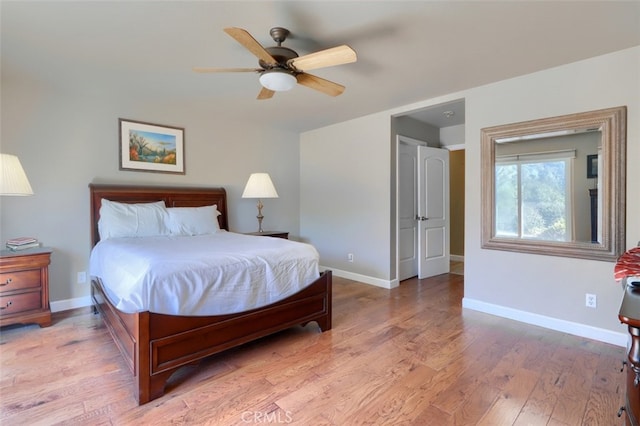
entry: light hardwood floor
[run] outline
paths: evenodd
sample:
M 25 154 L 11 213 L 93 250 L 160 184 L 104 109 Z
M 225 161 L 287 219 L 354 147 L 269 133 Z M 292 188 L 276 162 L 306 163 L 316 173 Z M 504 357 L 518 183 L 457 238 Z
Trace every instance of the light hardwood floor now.
M 388 290 L 334 277 L 333 329 L 321 334 L 315 324 L 294 328 L 209 358 L 198 365 L 181 370 L 169 381 L 165 396 L 139 407 L 134 402 L 131 375 L 99 317 L 87 311 L 54 315 L 54 326 L 41 329 L 36 326 L 6 327 L 1 331 L 0 424 L 50 425 L 55 424 L 112 425 L 185 424 L 239 425 L 272 423 L 310 425 L 404 424 L 409 425 L 619 425 L 623 422 L 615 415 L 623 400 L 623 373 L 619 372 L 625 349 L 460 308 L 464 276 L 448 274 L 425 280 L 408 280 L 395 290 Z

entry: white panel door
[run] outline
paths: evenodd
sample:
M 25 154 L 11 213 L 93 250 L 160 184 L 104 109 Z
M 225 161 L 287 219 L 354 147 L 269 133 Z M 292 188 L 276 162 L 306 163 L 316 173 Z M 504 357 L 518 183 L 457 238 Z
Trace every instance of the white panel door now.
M 418 258 L 418 277 L 421 279 L 450 272 L 449 236 L 449 150 L 422 146 L 418 146 L 418 153 Z
M 398 280 L 402 281 L 418 275 L 418 225 L 416 219 L 416 215 L 418 211 L 417 202 L 417 180 L 418 176 L 417 169 L 417 145 L 405 143 L 398 136 L 398 221 L 399 225 L 398 234 Z

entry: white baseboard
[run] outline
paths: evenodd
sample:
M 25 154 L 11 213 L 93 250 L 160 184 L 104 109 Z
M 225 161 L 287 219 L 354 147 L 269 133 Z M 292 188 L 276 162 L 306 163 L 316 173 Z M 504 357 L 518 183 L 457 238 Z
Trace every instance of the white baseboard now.
M 92 306 L 92 301 L 90 296 L 76 298 L 50 302 L 50 307 L 52 312 L 57 312 L 69 310 L 88 306 Z
M 344 278 L 388 289 L 398 287 L 399 283 L 398 280 L 384 280 L 377 278 L 367 276 L 350 272 L 328 267 L 320 266 L 321 271 L 327 270 L 331 270 L 333 275 Z
M 625 333 L 613 331 L 573 322 L 532 313 L 489 303 L 464 297 L 462 301 L 462 307 L 506 318 L 578 336 L 623 347 L 627 347 L 628 335 Z
M 450 260 L 453 261 L 464 262 L 464 256 L 462 255 L 455 255 L 451 254 L 450 256 Z

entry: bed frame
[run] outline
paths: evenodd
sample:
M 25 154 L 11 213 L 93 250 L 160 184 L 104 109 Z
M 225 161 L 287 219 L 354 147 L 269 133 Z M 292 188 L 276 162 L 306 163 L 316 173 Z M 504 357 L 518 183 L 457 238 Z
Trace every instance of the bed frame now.
M 146 311 L 133 314 L 122 313 L 111 304 L 98 280 L 91 278 L 91 291 L 95 311 L 101 314 L 105 324 L 133 374 L 135 383 L 135 395 L 139 404 L 144 404 L 163 395 L 166 381 L 177 369 L 211 355 L 296 325 L 304 325 L 315 320 L 322 331 L 331 330 L 332 306 L 332 271 L 325 271 L 309 286 L 297 293 L 279 302 L 260 308 L 236 314 L 213 316 L 179 316 L 159 314 Z M 221 229 L 228 230 L 226 195 L 224 188 L 195 188 L 90 184 L 91 236 L 92 246 L 99 242 L 98 223 L 101 199 L 127 203 L 137 203 L 165 201 L 167 207 L 195 207 L 216 204 L 221 214 L 218 219 Z

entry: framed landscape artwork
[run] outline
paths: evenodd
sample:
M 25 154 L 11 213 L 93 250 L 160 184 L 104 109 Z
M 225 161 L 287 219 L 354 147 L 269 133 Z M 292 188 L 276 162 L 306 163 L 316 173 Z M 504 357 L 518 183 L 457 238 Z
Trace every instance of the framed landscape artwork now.
M 120 141 L 120 170 L 125 170 L 168 173 L 185 174 L 184 149 L 184 128 L 160 125 L 124 119 L 119 119 Z

